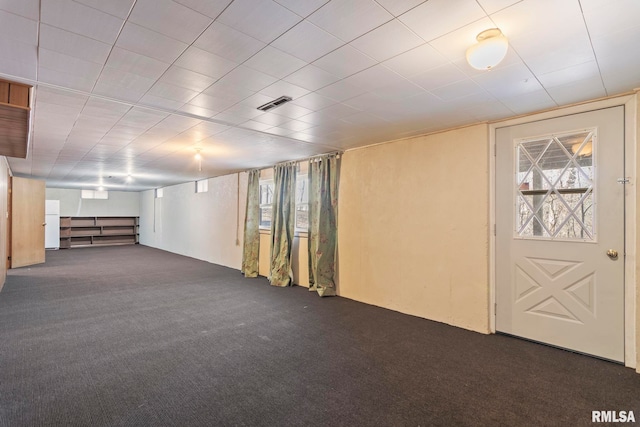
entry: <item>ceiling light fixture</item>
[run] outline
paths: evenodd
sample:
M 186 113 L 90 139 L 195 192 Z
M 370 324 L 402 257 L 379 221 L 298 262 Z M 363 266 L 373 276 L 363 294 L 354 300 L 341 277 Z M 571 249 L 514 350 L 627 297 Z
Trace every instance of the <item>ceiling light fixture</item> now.
M 492 28 L 479 33 L 476 38 L 478 42 L 467 49 L 466 54 L 467 62 L 474 68 L 480 70 L 490 70 L 500 63 L 506 55 L 508 48 L 508 41 L 498 28 Z
M 580 150 L 578 155 L 579 157 L 583 157 L 591 155 L 593 151 L 593 146 L 591 141 L 588 141 L 583 147 L 581 142 L 579 142 L 572 144 L 571 149 L 572 153 L 575 154 Z M 582 146 L 582 151 L 581 149 L 580 151 L 581 145 Z
M 198 162 L 198 171 L 201 171 L 202 169 L 202 156 L 200 152 L 200 151 L 199 147 L 196 151 L 195 158 Z

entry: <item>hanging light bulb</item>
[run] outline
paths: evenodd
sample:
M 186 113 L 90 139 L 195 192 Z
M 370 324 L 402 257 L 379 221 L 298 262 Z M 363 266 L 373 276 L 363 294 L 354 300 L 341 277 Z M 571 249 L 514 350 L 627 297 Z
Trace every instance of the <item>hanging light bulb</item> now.
M 466 54 L 467 62 L 474 68 L 480 70 L 490 70 L 501 62 L 506 55 L 508 48 L 508 39 L 503 35 L 499 29 L 493 28 L 484 31 L 478 34 L 476 38 L 478 42 L 467 49 Z

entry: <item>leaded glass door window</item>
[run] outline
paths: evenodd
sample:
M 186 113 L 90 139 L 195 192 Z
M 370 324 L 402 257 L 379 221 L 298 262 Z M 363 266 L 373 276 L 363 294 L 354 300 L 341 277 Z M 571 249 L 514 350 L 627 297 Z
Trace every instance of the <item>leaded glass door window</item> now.
M 555 134 L 515 141 L 516 176 L 515 237 L 522 238 L 594 241 L 596 236 L 595 222 L 595 200 L 596 196 L 594 187 L 595 171 L 596 129 L 592 128 L 563 134 Z

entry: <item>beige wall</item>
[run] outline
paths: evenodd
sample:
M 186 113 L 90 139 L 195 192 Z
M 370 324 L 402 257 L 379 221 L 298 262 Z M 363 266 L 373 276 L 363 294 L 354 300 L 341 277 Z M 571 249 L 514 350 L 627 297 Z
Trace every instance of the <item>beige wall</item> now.
M 640 181 L 637 176 L 637 169 L 640 168 L 640 149 L 637 144 L 640 144 L 640 91 L 636 91 L 636 112 L 635 129 L 636 133 L 635 144 L 634 146 L 636 150 L 636 175 L 635 179 L 636 195 L 636 245 L 640 245 L 640 222 L 638 218 L 640 215 L 640 192 L 639 187 Z M 636 342 L 636 371 L 640 374 L 640 279 L 640 262 L 636 258 Z M 636 246 L 636 255 L 638 252 L 638 246 Z
M 339 295 L 348 298 L 484 333 L 489 333 L 489 282 L 488 278 L 489 212 L 488 125 L 483 124 L 474 126 L 346 152 L 343 157 L 339 199 Z
M 6 280 L 7 240 L 8 231 L 7 222 L 7 209 L 8 187 L 8 169 L 5 157 L 0 156 L 0 291 L 2 288 Z

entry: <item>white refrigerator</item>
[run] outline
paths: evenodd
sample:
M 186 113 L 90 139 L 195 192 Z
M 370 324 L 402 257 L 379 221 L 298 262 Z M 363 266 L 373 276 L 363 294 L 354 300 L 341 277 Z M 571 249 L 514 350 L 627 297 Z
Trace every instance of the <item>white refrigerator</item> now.
M 45 249 L 59 249 L 60 239 L 60 204 L 59 200 L 45 200 L 45 218 L 46 216 L 45 224 Z

